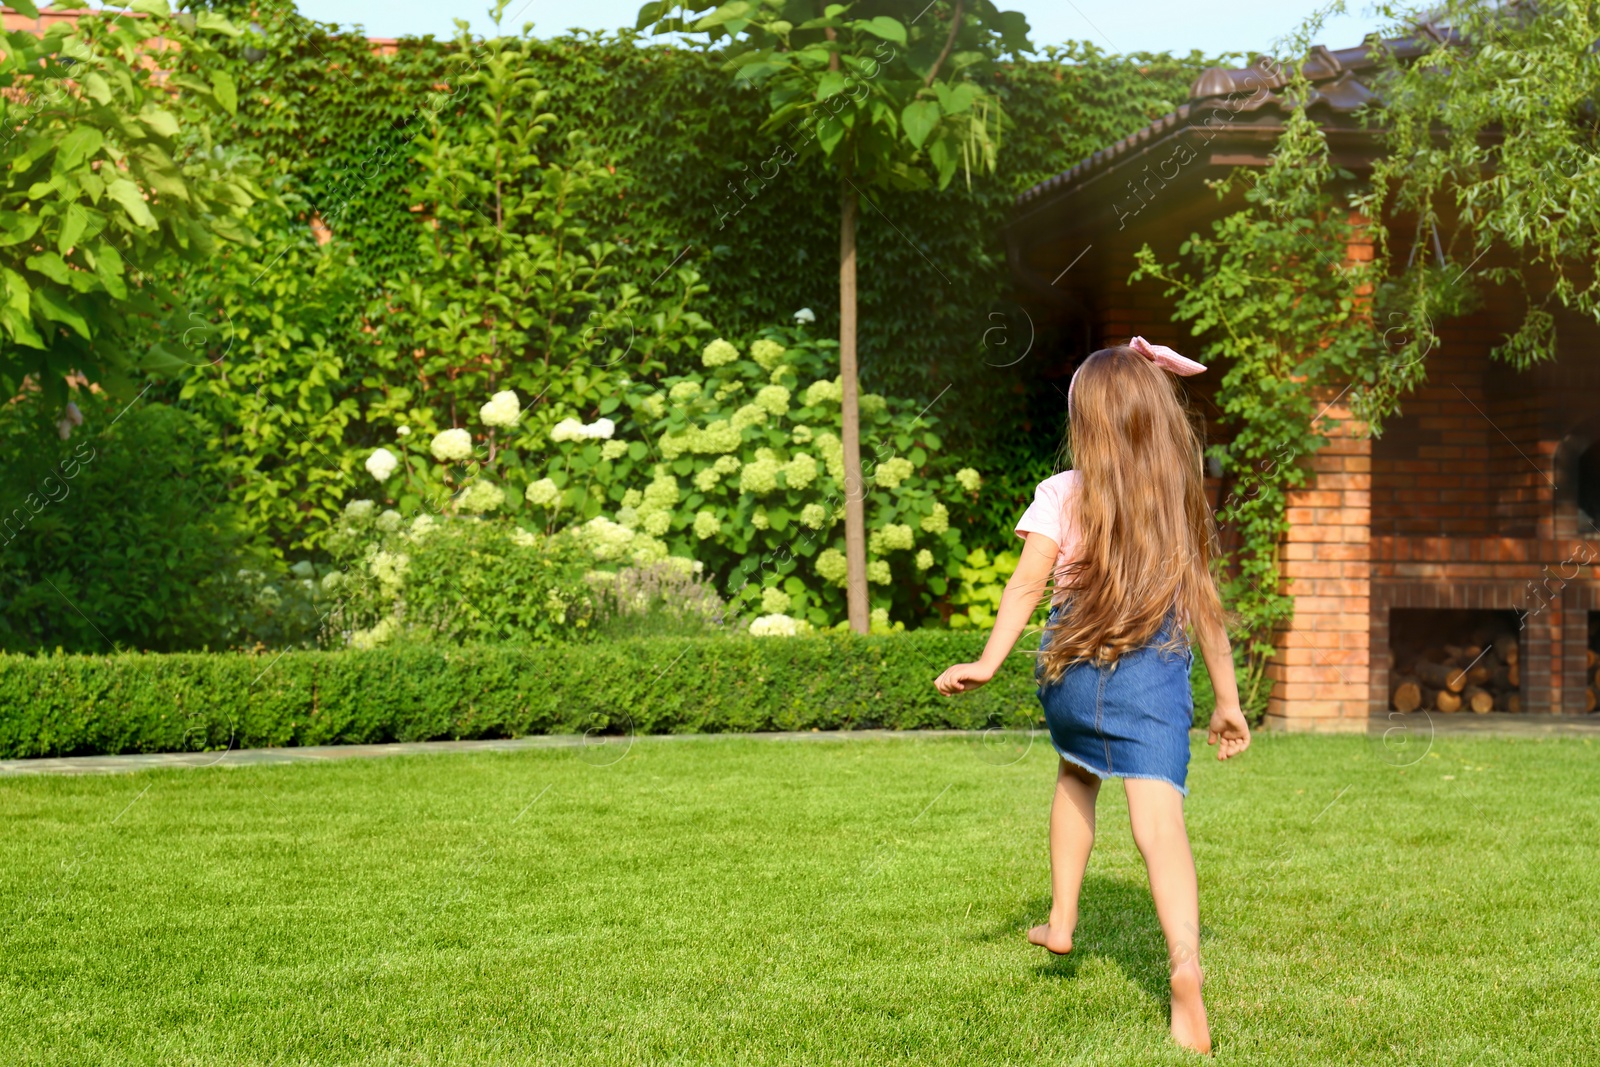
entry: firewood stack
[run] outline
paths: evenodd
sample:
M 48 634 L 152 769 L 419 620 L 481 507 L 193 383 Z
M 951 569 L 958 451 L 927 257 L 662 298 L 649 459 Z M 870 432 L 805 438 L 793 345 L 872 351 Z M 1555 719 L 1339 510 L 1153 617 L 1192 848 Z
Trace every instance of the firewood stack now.
M 1464 645 L 1441 644 L 1424 648 L 1413 656 L 1397 657 L 1391 692 L 1391 706 L 1402 713 L 1423 710 L 1451 713 L 1468 711 L 1483 714 L 1493 711 L 1521 713 L 1519 650 L 1515 636 L 1501 633 L 1484 642 Z M 1590 690 L 1591 706 L 1596 691 L 1592 682 Z M 1596 657 L 1591 652 L 1591 669 Z

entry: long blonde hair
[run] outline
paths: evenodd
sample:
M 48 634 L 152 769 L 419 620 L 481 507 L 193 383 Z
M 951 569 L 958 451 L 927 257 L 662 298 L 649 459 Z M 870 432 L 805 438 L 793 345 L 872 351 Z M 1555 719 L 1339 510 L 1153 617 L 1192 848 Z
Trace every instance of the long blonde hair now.
M 1211 570 L 1216 536 L 1203 485 L 1201 436 L 1186 410 L 1175 379 L 1131 347 L 1117 346 L 1092 353 L 1076 372 L 1069 399 L 1067 440 L 1073 467 L 1079 474 L 1075 516 L 1081 537 L 1079 555 L 1059 578 L 1070 589 L 1068 605 L 1052 627 L 1042 663 L 1047 681 L 1057 681 L 1068 664 L 1086 660 L 1109 663 L 1148 643 L 1175 609 L 1181 625 L 1221 622 L 1222 609 Z M 1164 644 L 1181 648 L 1184 639 L 1179 625 Z

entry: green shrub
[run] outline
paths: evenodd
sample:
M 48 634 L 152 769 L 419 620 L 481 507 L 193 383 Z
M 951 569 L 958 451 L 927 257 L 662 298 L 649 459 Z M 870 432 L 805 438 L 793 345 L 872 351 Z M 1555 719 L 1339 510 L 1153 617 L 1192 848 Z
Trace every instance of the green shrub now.
M 78 390 L 81 425 L 29 398 L 0 409 L 0 649 L 25 650 L 109 651 L 114 647 L 162 651 L 226 645 L 238 637 L 236 573 L 256 560 L 223 471 L 211 458 L 208 428 L 196 417 L 171 407 L 141 403 L 123 408 L 87 391 Z M 65 440 L 51 424 L 60 416 Z
M 1027 660 L 1020 656 L 988 687 L 955 700 L 938 696 L 931 682 L 946 665 L 978 656 L 982 639 L 940 630 L 888 636 L 856 637 L 638 639 L 584 645 L 443 647 L 404 644 L 367 651 L 78 656 L 0 656 L 0 758 L 255 747 L 501 737 L 548 733 L 653 733 L 860 728 L 972 728 L 1037 724 L 1039 713 Z

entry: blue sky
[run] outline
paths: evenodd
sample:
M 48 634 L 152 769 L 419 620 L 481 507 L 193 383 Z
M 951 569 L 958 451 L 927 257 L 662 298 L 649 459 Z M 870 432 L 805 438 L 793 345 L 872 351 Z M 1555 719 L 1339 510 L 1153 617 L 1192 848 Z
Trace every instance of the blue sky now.
M 1115 51 L 1264 51 L 1322 4 L 1301 0 L 1230 0 L 1225 4 L 1198 3 L 1193 0 L 999 0 L 1001 9 L 1021 10 L 1029 19 L 1035 45 L 1078 39 L 1091 41 Z M 453 19 L 467 19 L 478 33 L 490 27 L 487 0 L 297 0 L 300 11 L 310 17 L 343 25 L 362 24 L 370 36 L 454 35 Z M 512 0 L 507 11 L 508 28 L 532 20 L 536 36 L 552 36 L 569 28 L 608 29 L 633 23 L 642 0 Z M 1333 48 L 1352 46 L 1379 24 L 1364 0 L 1348 0 L 1353 14 L 1333 18 L 1316 40 Z

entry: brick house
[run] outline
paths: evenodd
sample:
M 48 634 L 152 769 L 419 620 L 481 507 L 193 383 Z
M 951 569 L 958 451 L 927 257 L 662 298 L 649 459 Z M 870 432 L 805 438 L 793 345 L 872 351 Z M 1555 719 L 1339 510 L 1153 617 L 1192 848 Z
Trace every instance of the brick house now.
M 1600 553 L 1600 326 L 1560 314 L 1557 358 L 1522 373 L 1490 357 L 1490 348 L 1521 318 L 1521 299 L 1491 292 L 1477 312 L 1436 325 L 1442 344 L 1427 356 L 1428 380 L 1374 439 L 1332 395 L 1320 419 L 1331 443 L 1307 462 L 1313 479 L 1289 500 L 1290 529 L 1280 551 L 1286 592 L 1294 598 L 1294 620 L 1274 635 L 1268 725 L 1299 730 L 1362 730 L 1390 709 L 1392 675 L 1402 646 L 1419 638 L 1464 642 L 1487 627 L 1514 635 L 1521 656 L 1515 694 L 1494 706 L 1531 714 L 1581 714 L 1592 704 L 1589 663 L 1600 613 L 1600 583 L 1585 565 Z M 1189 103 L 1018 196 L 1006 233 L 1008 256 L 1022 301 L 1051 348 L 1044 356 L 1064 378 L 1088 352 L 1136 333 L 1187 352 L 1187 327 L 1175 325 L 1160 283 L 1128 283 L 1136 250 L 1148 242 L 1162 262 L 1177 261 L 1180 241 L 1244 204 L 1220 200 L 1204 183 L 1240 166 L 1264 166 L 1288 113 L 1270 60 L 1247 69 L 1209 69 L 1196 81 Z M 1305 69 L 1315 88 L 1307 110 L 1326 132 L 1335 164 L 1359 176 L 1369 170 L 1378 146 L 1352 113 L 1374 95 L 1359 79 L 1374 68 L 1364 46 L 1332 52 L 1318 46 Z M 1218 374 L 1184 383 L 1213 440 L 1222 432 L 1212 398 Z M 1215 506 L 1231 491 L 1224 477 L 1207 479 Z M 1415 39 L 1386 42 L 1403 57 L 1421 50 Z M 1347 247 L 1346 261 L 1371 260 L 1371 246 Z

